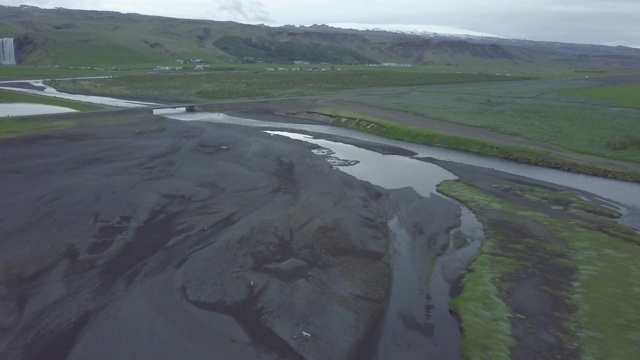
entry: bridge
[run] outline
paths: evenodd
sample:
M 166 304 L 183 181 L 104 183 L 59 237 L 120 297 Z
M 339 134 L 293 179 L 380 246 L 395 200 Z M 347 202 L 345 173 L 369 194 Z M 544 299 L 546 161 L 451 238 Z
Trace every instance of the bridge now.
M 197 108 L 198 104 L 167 104 L 163 105 L 154 105 L 150 107 L 155 113 L 156 110 L 173 109 L 177 110 L 185 108 L 185 112 L 194 112 L 198 110 Z

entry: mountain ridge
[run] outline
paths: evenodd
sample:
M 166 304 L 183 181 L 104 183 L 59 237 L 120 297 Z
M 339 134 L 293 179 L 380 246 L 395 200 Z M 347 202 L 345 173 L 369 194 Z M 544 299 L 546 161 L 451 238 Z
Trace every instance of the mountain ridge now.
M 400 63 L 450 65 L 484 62 L 511 64 L 559 63 L 580 66 L 596 65 L 600 63 L 628 65 L 640 63 L 640 49 L 546 42 L 522 41 L 510 39 L 429 34 L 409 34 L 385 31 L 341 29 L 325 25 L 272 27 L 264 25 L 251 25 L 226 21 L 196 20 L 94 10 L 44 9 L 33 6 L 0 6 L 0 36 L 15 38 L 18 65 L 98 65 L 151 64 L 193 58 L 201 58 L 208 62 L 257 62 L 290 63 L 297 60 L 316 63 L 357 64 Z

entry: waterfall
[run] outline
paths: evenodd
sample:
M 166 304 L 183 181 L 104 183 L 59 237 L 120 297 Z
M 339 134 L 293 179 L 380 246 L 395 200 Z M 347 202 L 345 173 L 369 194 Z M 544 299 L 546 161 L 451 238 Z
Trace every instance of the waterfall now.
M 15 51 L 14 44 L 14 38 L 2 38 L 0 41 L 0 65 L 16 65 Z

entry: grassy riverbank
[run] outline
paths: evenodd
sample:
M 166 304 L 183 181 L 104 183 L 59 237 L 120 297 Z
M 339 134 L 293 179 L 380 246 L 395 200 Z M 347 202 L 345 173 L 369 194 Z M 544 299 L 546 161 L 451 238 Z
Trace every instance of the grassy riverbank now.
M 446 181 L 439 185 L 438 191 L 465 203 L 483 223 L 488 236 L 466 274 L 462 295 L 452 301 L 451 307 L 461 316 L 464 334 L 463 345 L 464 357 L 468 359 L 503 359 L 528 357 L 534 351 L 562 358 L 611 359 L 632 359 L 640 350 L 640 310 L 632 304 L 640 303 L 640 276 L 637 260 L 640 255 L 640 236 L 612 219 L 621 215 L 610 209 L 596 204 L 572 193 L 505 181 L 464 182 Z
M 314 111 L 314 113 L 325 115 L 335 119 L 334 124 L 361 131 L 393 139 L 469 152 L 501 158 L 522 163 L 536 165 L 579 173 L 630 181 L 640 182 L 640 173 L 626 170 L 621 170 L 565 158 L 547 151 L 528 148 L 495 144 L 476 139 L 439 133 L 428 129 L 411 127 L 369 116 L 365 116 L 347 111 L 333 108 L 322 108 Z
M 625 104 L 637 104 L 637 94 L 631 90 L 640 86 L 640 76 L 626 78 L 578 79 L 549 79 L 500 83 L 481 83 L 425 86 L 408 89 L 384 90 L 370 90 L 344 100 L 379 108 L 474 127 L 489 129 L 496 132 L 554 145 L 573 152 L 629 162 L 640 162 L 640 143 L 636 137 L 640 134 L 639 109 L 631 107 L 621 107 Z
M 327 94 L 345 90 L 356 90 L 381 87 L 405 87 L 422 85 L 489 82 L 493 81 L 508 82 L 524 78 L 510 77 L 486 74 L 411 72 L 391 70 L 372 70 L 366 69 L 314 71 L 267 71 L 260 69 L 246 67 L 237 70 L 214 72 L 193 72 L 135 75 L 126 75 L 108 79 L 82 79 L 67 81 L 51 81 L 51 85 L 60 91 L 105 96 L 123 96 L 144 99 L 180 101 L 191 101 L 241 99 L 266 99 Z

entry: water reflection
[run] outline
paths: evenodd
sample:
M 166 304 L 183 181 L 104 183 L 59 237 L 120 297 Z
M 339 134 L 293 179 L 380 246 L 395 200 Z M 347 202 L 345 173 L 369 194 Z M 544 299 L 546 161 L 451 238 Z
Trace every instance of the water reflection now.
M 279 135 L 318 145 L 329 150 L 334 154 L 323 152 L 324 156 L 330 157 L 335 166 L 336 159 L 340 159 L 338 168 L 343 171 L 357 178 L 388 189 L 395 189 L 410 187 L 425 198 L 436 193 L 436 187 L 441 181 L 457 179 L 457 177 L 448 171 L 436 165 L 420 161 L 403 156 L 391 155 L 383 155 L 376 152 L 360 148 L 352 145 L 321 139 L 317 139 L 311 136 L 283 131 L 265 131 L 273 135 Z M 344 166 L 346 164 L 351 166 Z
M 54 88 L 44 84 L 44 80 L 31 80 L 27 81 L 21 80 L 19 81 L 6 81 L 0 82 L 0 89 L 20 92 L 30 94 L 57 98 L 84 102 L 89 103 L 119 107 L 124 107 L 129 108 L 150 106 L 159 104 L 153 103 L 118 99 L 106 97 L 70 94 L 61 92 L 59 92 Z M 87 79 L 103 78 L 105 77 L 91 77 Z M 59 80 L 73 80 L 71 79 L 56 79 Z M 79 80 L 84 78 L 75 78 Z
M 588 192 L 625 206 L 628 211 L 622 221 L 627 223 L 631 222 L 631 218 L 640 218 L 640 184 L 572 173 L 559 170 L 517 163 L 500 159 L 429 146 L 397 141 L 334 126 L 261 121 L 230 116 L 218 113 L 189 113 L 169 117 L 185 121 L 203 121 L 265 128 L 299 130 L 341 136 L 399 147 L 416 152 L 419 157 L 429 157 L 492 169 L 572 188 Z

